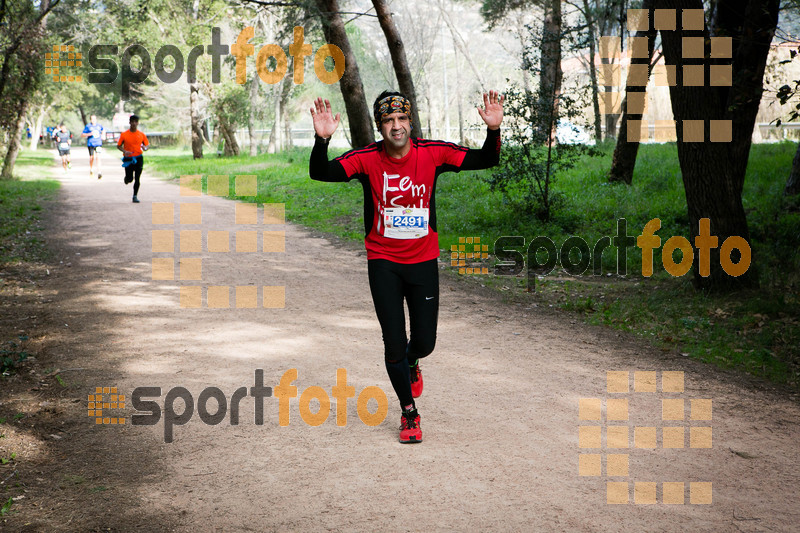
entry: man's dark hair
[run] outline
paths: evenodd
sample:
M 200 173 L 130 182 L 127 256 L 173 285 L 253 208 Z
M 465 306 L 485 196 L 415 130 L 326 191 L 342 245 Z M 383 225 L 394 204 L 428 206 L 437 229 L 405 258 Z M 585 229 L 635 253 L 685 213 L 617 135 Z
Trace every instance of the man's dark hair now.
M 134 121 L 139 122 L 139 117 L 136 115 L 131 115 L 129 118 L 129 122 L 130 122 Z

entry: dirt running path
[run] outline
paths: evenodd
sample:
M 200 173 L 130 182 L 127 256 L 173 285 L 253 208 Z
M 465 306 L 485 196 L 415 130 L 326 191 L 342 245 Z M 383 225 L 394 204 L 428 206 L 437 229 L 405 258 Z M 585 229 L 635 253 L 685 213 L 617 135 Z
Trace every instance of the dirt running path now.
M 295 225 L 286 225 L 286 253 L 188 254 L 203 258 L 203 283 L 218 285 L 284 285 L 286 293 L 285 309 L 181 309 L 178 304 L 179 281 L 151 281 L 151 257 L 151 241 L 151 229 L 182 229 L 176 225 L 155 227 L 151 222 L 152 203 L 190 201 L 202 204 L 202 230 L 236 232 L 233 202 L 213 197 L 182 198 L 176 185 L 158 181 L 147 166 L 138 205 L 130 203 L 130 190 L 121 184 L 122 170 L 107 157 L 104 179 L 89 180 L 86 156 L 77 148 L 72 172 L 65 177 L 50 239 L 72 266 L 59 270 L 54 304 L 71 333 L 61 341 L 62 365 L 83 367 L 86 385 L 115 385 L 129 394 L 134 387 L 161 386 L 163 398 L 172 387 L 185 386 L 196 400 L 203 388 L 217 386 L 229 397 L 238 387 L 253 387 L 255 369 L 263 369 L 265 385 L 275 387 L 286 370 L 296 368 L 298 393 L 315 384 L 330 394 L 340 367 L 357 394 L 367 386 L 379 386 L 390 398 L 388 418 L 373 428 L 359 421 L 355 398 L 347 402 L 347 427 L 337 427 L 335 403 L 326 422 L 314 428 L 301 421 L 297 398 L 292 398 L 289 427 L 279 427 L 277 398 L 265 399 L 264 425 L 254 425 L 252 397 L 241 400 L 240 425 L 232 426 L 228 415 L 218 426 L 205 425 L 196 414 L 188 424 L 175 428 L 175 442 L 165 444 L 163 420 L 153 427 L 87 427 L 105 453 L 91 456 L 95 469 L 119 470 L 136 497 L 118 513 L 130 519 L 130 509 L 145 510 L 142 529 L 176 528 L 180 531 L 478 531 L 796 531 L 798 521 L 800 410 L 796 404 L 750 386 L 745 380 L 652 348 L 609 330 L 585 326 L 551 310 L 506 303 L 466 281 L 443 275 L 438 345 L 424 364 L 425 391 L 419 402 L 425 442 L 411 446 L 397 443 L 399 412 L 383 365 L 381 340 L 367 285 L 365 253 L 359 248 L 337 244 Z M 580 398 L 629 398 L 628 421 L 579 421 Z M 608 449 L 604 429 L 602 449 L 579 449 L 579 425 L 628 426 L 630 448 Z M 606 393 L 607 370 L 631 372 L 629 394 Z M 657 449 L 634 449 L 634 426 L 657 427 Z M 602 476 L 579 476 L 579 453 L 602 454 Z M 631 504 L 607 505 L 606 481 L 627 482 Z M 657 371 L 659 392 L 633 392 L 634 371 Z M 662 399 L 685 399 L 685 420 L 662 422 Z M 628 477 L 608 477 L 606 453 L 630 455 Z M 661 392 L 662 371 L 685 371 L 685 393 Z M 634 504 L 634 482 L 656 482 L 656 505 Z M 712 482 L 713 504 L 690 504 L 690 482 Z M 690 420 L 690 399 L 713 399 L 713 421 Z M 690 449 L 690 427 L 713 427 L 713 448 Z M 662 482 L 685 482 L 684 505 L 664 505 Z M 662 449 L 662 426 L 684 427 L 683 449 Z M 113 515 L 101 518 L 108 527 L 119 527 Z

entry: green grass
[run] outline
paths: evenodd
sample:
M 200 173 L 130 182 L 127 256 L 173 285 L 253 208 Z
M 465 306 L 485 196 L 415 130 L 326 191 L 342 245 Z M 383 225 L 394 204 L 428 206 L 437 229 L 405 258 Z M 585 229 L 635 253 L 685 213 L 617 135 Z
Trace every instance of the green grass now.
M 560 269 L 536 281 L 535 292 L 527 293 L 525 277 L 481 276 L 481 282 L 527 300 L 560 307 L 581 314 L 590 322 L 633 332 L 668 350 L 675 350 L 722 367 L 736 368 L 800 389 L 800 305 L 797 289 L 800 278 L 800 210 L 781 196 L 797 145 L 790 143 L 753 146 L 743 196 L 750 230 L 754 264 L 757 268 L 762 288 L 732 295 L 705 295 L 691 288 L 691 275 L 673 279 L 662 269 L 660 250 L 654 250 L 655 275 L 641 278 L 641 251 L 637 248 L 628 249 L 626 276 L 567 276 Z M 526 243 L 536 236 L 547 236 L 559 248 L 569 236 L 581 236 L 591 248 L 600 237 L 616 235 L 617 219 L 626 218 L 628 234 L 636 237 L 649 219 L 660 218 L 662 245 L 671 235 L 689 236 L 688 217 L 675 144 L 641 145 L 632 187 L 606 182 L 613 146 L 602 146 L 603 156 L 583 159 L 574 169 L 557 177 L 554 187 L 566 201 L 548 224 L 513 210 L 480 179 L 482 172 L 444 173 L 438 180 L 436 198 L 442 260 L 449 261 L 449 249 L 463 237 L 477 236 L 492 249 L 497 236 L 523 236 Z M 334 184 L 315 182 L 308 177 L 309 149 L 296 149 L 287 153 L 233 158 L 209 157 L 194 163 L 190 153 L 177 150 L 152 152 L 149 161 L 157 171 L 172 179 L 184 174 L 256 174 L 258 178 L 258 202 L 284 202 L 288 220 L 354 240 L 363 239 L 362 190 L 358 183 Z M 616 272 L 616 248 L 608 247 L 602 256 L 603 273 Z
M 362 188 L 358 182 L 332 184 L 313 181 L 308 176 L 309 149 L 297 149 L 286 153 L 272 155 L 264 154 L 254 157 L 218 157 L 208 154 L 201 160 L 194 162 L 190 155 L 173 155 L 175 151 L 169 152 L 159 151 L 149 155 L 148 164 L 152 164 L 155 170 L 170 178 L 175 179 L 182 175 L 199 174 L 203 176 L 203 187 L 205 191 L 207 175 L 258 175 L 258 194 L 254 201 L 261 203 L 284 203 L 287 220 L 352 239 L 363 238 Z M 231 179 L 230 196 L 236 199 L 233 179 Z
M 46 250 L 39 234 L 43 204 L 53 199 L 59 187 L 59 182 L 50 179 L 53 163 L 52 153 L 44 150 L 31 151 L 25 150 L 20 153 L 15 166 L 14 174 L 16 179 L 10 180 L 0 180 L 0 266 L 19 262 L 39 259 L 44 256 Z

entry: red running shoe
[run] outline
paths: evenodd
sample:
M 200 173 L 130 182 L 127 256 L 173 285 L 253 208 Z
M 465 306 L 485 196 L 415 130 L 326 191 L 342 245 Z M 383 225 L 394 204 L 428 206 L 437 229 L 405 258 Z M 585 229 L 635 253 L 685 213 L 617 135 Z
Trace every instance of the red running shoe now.
M 410 380 L 412 395 L 413 398 L 417 398 L 421 396 L 423 389 L 423 380 L 419 365 L 419 360 L 417 360 L 416 364 L 410 367 Z
M 422 435 L 420 425 L 420 417 L 416 409 L 413 409 L 409 411 L 404 411 L 401 417 L 399 443 L 416 443 L 422 441 Z

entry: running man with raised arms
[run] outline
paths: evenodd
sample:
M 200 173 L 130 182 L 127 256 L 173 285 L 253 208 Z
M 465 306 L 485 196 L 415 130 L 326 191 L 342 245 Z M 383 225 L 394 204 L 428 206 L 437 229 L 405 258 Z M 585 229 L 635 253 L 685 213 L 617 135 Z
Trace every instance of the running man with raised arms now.
M 328 142 L 339 124 L 340 114 L 333 115 L 329 101 L 317 98 L 311 111 L 316 140 L 310 158 L 309 174 L 312 179 L 329 182 L 343 182 L 358 178 L 364 190 L 365 245 L 368 259 L 368 277 L 375 310 L 381 326 L 385 351 L 385 365 L 402 410 L 399 441 L 403 443 L 422 442 L 420 419 L 414 399 L 421 395 L 424 386 L 418 360 L 432 353 L 435 345 L 439 303 L 438 265 L 439 250 L 435 206 L 435 186 L 438 175 L 444 172 L 485 169 L 498 164 L 501 143 L 500 126 L 502 122 L 504 97 L 493 91 L 483 95 L 484 107 L 477 109 L 488 129 L 482 149 L 470 149 L 452 143 L 411 137 L 411 102 L 401 93 L 384 91 L 373 104 L 374 117 L 383 140 L 348 152 L 329 162 L 327 154 Z M 404 302 L 408 305 L 410 321 L 410 339 L 406 336 Z

